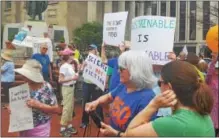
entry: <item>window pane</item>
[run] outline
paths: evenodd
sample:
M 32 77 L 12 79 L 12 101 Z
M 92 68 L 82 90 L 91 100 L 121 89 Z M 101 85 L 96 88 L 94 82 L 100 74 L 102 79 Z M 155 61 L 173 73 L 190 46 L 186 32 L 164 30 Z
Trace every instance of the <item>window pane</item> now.
M 161 8 L 160 13 L 161 11 L 160 15 L 162 16 L 166 16 L 166 2 L 165 1 L 161 1 Z
M 186 16 L 186 2 L 185 1 L 181 1 L 180 4 L 180 15 L 179 30 L 179 40 L 185 40 L 185 30 Z
M 56 42 L 60 42 L 60 41 L 64 36 L 64 31 L 62 30 L 54 30 L 54 41 Z
M 172 17 L 176 17 L 176 1 L 171 1 L 170 4 L 170 16 Z
M 113 1 L 112 4 L 112 12 L 118 12 L 118 1 Z
M 152 4 L 152 15 L 157 15 L 157 4 L 158 3 L 154 2 Z
M 190 25 L 189 32 L 190 30 L 189 35 L 189 39 L 191 40 L 195 40 L 196 38 L 196 1 L 192 1 L 191 3 L 190 1 Z
M 8 28 L 8 40 L 11 41 L 13 40 L 15 35 L 18 33 L 19 29 L 17 28 Z
M 11 1 L 7 1 L 5 2 L 6 6 L 5 5 L 6 9 L 10 9 L 11 7 Z
M 208 1 L 204 1 L 203 4 L 203 40 L 205 40 L 207 32 L 210 27 L 210 2 Z

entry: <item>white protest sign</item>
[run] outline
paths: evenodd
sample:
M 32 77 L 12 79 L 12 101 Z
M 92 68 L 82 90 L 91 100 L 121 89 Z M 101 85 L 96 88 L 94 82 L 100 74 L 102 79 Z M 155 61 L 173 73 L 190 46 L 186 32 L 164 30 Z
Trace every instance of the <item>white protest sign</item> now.
M 28 84 L 25 84 L 9 89 L 10 101 L 9 105 L 10 107 L 11 112 L 10 117 L 9 132 L 16 132 L 30 129 L 34 128 L 33 121 L 33 117 L 32 108 L 29 108 L 26 104 L 26 100 L 30 98 L 30 93 Z
M 163 65 L 169 62 L 168 56 L 169 52 L 173 52 L 174 36 L 175 29 L 176 23 L 176 18 L 159 16 L 139 16 L 141 17 L 137 17 L 132 20 L 131 41 L 131 49 L 134 50 L 144 50 L 147 55 L 152 59 L 153 64 Z
M 12 43 L 17 46 L 24 47 L 28 47 L 33 48 L 33 54 L 38 53 L 40 53 L 40 45 L 44 43 L 46 43 L 48 47 L 48 49 L 47 53 L 49 57 L 51 62 L 53 62 L 53 48 L 51 39 L 47 38 L 38 37 L 26 36 L 24 40 L 21 42 L 19 42 L 19 43 L 13 40 L 13 42 Z
M 86 59 L 86 64 L 87 64 L 85 68 L 84 67 L 83 75 L 84 79 L 88 80 L 97 85 L 100 89 L 104 91 L 105 87 L 107 74 L 108 66 L 102 63 L 101 59 L 98 57 L 92 54 L 89 54 L 87 58 Z
M 128 14 L 128 12 L 119 12 L 117 13 L 105 13 L 104 16 L 104 20 L 103 37 L 103 42 L 104 42 L 109 45 L 116 46 L 120 45 L 124 40 L 125 34 L 126 22 Z
M 182 50 L 182 52 L 184 52 L 187 56 L 188 54 L 187 46 L 185 45 Z

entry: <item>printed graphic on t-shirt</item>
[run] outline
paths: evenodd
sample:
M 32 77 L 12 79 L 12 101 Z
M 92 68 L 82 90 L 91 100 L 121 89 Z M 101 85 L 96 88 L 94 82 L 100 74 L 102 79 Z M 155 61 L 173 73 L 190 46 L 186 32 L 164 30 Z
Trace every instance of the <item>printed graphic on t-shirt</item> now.
M 115 98 L 112 104 L 111 105 L 111 118 L 114 124 L 117 124 L 119 128 L 124 129 L 126 128 L 125 124 L 126 124 L 131 115 L 131 110 L 129 106 L 127 105 L 125 105 L 124 101 L 119 98 L 120 97 L 115 97 Z

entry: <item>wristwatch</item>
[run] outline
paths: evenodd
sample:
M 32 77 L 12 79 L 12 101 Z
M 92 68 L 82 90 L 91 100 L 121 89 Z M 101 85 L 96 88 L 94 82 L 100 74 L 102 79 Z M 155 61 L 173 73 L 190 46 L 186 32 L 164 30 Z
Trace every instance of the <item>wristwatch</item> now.
M 121 137 L 121 135 L 120 135 L 122 132 L 120 130 L 116 136 L 117 137 Z

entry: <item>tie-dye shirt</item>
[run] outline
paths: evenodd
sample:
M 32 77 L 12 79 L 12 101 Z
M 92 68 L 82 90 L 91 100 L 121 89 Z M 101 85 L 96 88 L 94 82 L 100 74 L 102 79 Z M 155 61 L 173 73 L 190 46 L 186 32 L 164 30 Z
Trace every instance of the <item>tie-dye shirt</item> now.
M 37 91 L 32 91 L 31 94 L 31 98 L 39 101 L 42 103 L 49 105 L 51 105 L 52 106 L 57 104 L 57 100 L 55 95 L 50 84 L 46 82 L 45 82 L 42 88 Z M 34 127 L 47 123 L 51 118 L 51 116 L 49 114 L 45 113 L 42 111 L 38 109 L 33 108 L 33 115 Z

